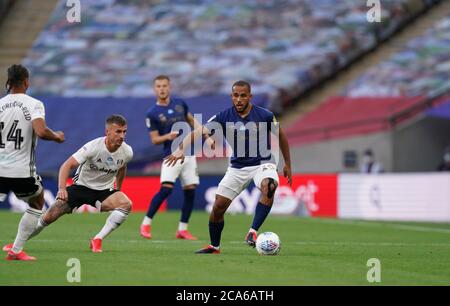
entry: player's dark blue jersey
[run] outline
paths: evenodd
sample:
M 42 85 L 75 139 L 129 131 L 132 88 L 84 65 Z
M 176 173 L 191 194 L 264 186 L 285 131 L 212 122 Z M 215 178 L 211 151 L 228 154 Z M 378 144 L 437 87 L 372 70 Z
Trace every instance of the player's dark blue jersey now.
M 263 161 L 268 162 L 273 162 L 273 156 L 271 152 L 270 134 L 273 127 L 278 125 L 275 117 L 273 113 L 266 109 L 252 104 L 252 108 L 247 116 L 243 118 L 239 115 L 234 106 L 212 117 L 205 126 L 209 129 L 212 134 L 218 132 L 214 128 L 213 122 L 219 123 L 224 137 L 233 150 L 233 154 L 230 160 L 231 167 L 236 168 L 240 168 L 260 165 Z
M 146 119 L 146 124 L 149 131 L 158 131 L 161 136 L 171 132 L 173 124 L 182 121 L 186 122 L 186 117 L 189 111 L 187 104 L 181 99 L 171 98 L 170 102 L 167 106 L 163 106 L 156 104 L 150 108 L 147 112 Z M 172 141 L 165 141 L 163 145 L 164 145 L 164 156 L 167 156 L 171 154 L 171 149 Z M 179 137 L 182 133 L 182 130 L 180 130 Z

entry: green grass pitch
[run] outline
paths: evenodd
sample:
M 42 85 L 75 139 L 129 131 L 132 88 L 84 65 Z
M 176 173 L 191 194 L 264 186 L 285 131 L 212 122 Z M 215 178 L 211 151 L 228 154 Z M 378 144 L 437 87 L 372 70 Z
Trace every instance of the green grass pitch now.
M 4 260 L 6 253 L 0 254 L 0 285 L 172 285 L 176 286 L 199 285 L 406 285 L 450 285 L 450 224 L 381 222 L 275 216 L 271 215 L 260 230 L 277 232 L 282 242 L 282 248 L 279 256 L 261 256 L 253 249 L 244 244 L 243 240 L 253 217 L 244 215 L 226 215 L 224 231 L 222 235 L 222 255 L 198 255 L 193 252 L 209 243 L 208 216 L 205 212 L 195 212 L 191 218 L 190 231 L 199 237 L 200 241 L 185 241 L 175 239 L 175 233 L 180 212 L 159 213 L 154 220 L 152 241 L 139 237 L 138 230 L 143 214 L 132 214 L 126 222 L 103 241 L 103 254 L 92 254 L 88 247 L 89 238 L 98 232 L 106 220 L 107 214 L 77 214 L 65 216 L 47 228 L 37 237 L 27 243 L 25 250 L 39 259 L 34 262 L 12 262 Z M 0 243 L 5 244 L 13 241 L 21 214 L 0 211 Z M 369 283 L 366 276 L 370 268 L 366 265 L 369 258 L 378 258 L 381 264 L 381 283 Z M 79 259 L 81 266 L 81 283 L 68 283 L 66 276 L 70 268 L 66 264 L 71 257 Z

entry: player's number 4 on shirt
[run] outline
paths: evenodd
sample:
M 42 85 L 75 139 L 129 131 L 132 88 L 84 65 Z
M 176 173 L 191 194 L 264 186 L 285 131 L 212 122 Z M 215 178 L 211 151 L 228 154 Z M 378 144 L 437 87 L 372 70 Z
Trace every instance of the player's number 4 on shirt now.
M 14 147 L 16 150 L 20 150 L 22 142 L 25 140 L 22 136 L 22 130 L 17 128 L 19 121 L 15 120 L 8 133 L 7 134 L 6 141 L 11 141 L 15 143 Z M 5 148 L 6 144 L 3 141 L 3 130 L 5 125 L 4 122 L 0 122 L 0 149 Z

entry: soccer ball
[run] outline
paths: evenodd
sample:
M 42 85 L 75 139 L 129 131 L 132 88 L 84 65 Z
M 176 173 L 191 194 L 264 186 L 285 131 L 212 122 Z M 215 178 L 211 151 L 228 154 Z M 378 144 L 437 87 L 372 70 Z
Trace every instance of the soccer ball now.
M 256 248 L 257 252 L 261 255 L 277 255 L 280 251 L 281 246 L 281 242 L 277 234 L 276 234 L 272 232 L 265 232 L 260 234 L 257 238 L 256 243 Z

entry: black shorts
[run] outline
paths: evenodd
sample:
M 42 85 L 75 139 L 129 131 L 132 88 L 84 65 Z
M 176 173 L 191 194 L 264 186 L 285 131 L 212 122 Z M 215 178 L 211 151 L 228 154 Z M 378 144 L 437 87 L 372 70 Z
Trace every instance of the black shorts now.
M 98 190 L 94 190 L 84 186 L 78 185 L 72 185 L 67 187 L 68 197 L 68 203 L 70 207 L 74 208 L 79 207 L 86 204 L 96 207 L 97 201 L 101 203 L 111 195 L 119 191 L 114 189 Z
M 6 199 L 7 194 L 11 191 L 17 196 L 17 198 L 21 199 L 25 201 L 40 194 L 43 190 L 43 187 L 40 176 L 24 178 L 12 178 L 0 177 L 0 202 Z

